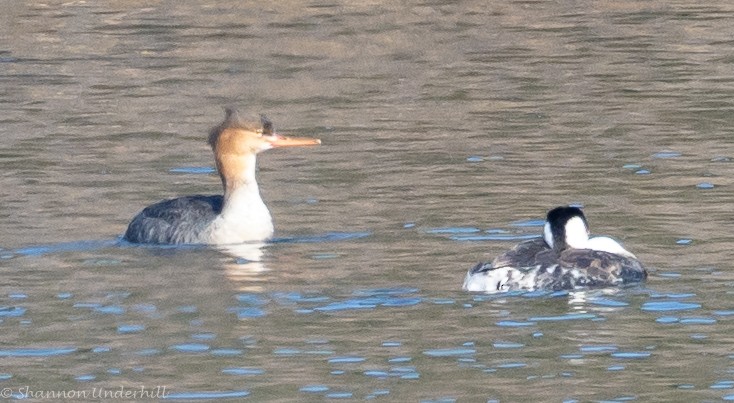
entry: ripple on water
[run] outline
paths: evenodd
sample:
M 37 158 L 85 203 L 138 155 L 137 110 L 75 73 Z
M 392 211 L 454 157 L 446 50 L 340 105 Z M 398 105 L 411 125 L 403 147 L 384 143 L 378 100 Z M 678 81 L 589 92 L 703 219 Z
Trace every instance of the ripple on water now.
M 27 348 L 5 349 L 0 350 L 0 357 L 46 357 L 64 355 L 72 354 L 78 351 L 78 349 L 74 347 L 64 347 L 62 348 Z
M 692 310 L 701 308 L 701 305 L 697 303 L 684 302 L 676 301 L 652 301 L 652 302 L 644 302 L 641 308 L 643 311 L 658 312 L 675 311 L 688 310 Z
M 583 320 L 597 319 L 599 317 L 597 315 L 589 313 L 570 313 L 561 315 L 553 316 L 541 316 L 528 318 L 529 323 L 530 322 L 560 321 Z
M 473 348 L 447 348 L 443 349 L 435 349 L 427 350 L 423 351 L 423 354 L 430 357 L 448 357 L 461 356 L 472 355 L 476 353 L 476 350 Z
M 366 361 L 366 358 L 358 356 L 338 356 L 340 357 L 335 357 L 328 359 L 328 363 L 333 364 L 343 364 L 360 363 Z
M 730 389 L 734 388 L 734 380 L 719 380 L 710 386 L 711 389 Z
M 268 300 L 261 295 L 258 294 L 242 293 L 235 296 L 238 302 L 252 306 L 261 306 L 267 304 Z
M 535 239 L 540 237 L 540 235 L 534 234 L 485 234 L 483 235 L 454 235 L 448 238 L 457 241 L 514 241 L 518 242 L 522 241 Z
M 192 314 L 198 312 L 198 308 L 195 306 L 191 305 L 188 305 L 184 306 L 180 306 L 176 308 L 177 312 L 182 313 Z
M 155 348 L 144 348 L 134 353 L 139 356 L 148 357 L 158 355 L 162 353 L 163 352 L 159 349 Z
M 321 295 L 304 295 L 300 293 L 294 292 L 276 292 L 271 295 L 279 302 L 284 303 L 322 303 L 330 301 L 330 297 Z
M 98 313 L 114 315 L 122 315 L 125 313 L 125 309 L 122 307 L 118 305 L 108 305 L 104 306 L 100 306 L 93 308 L 93 312 L 94 311 Z
M 397 367 L 392 367 L 388 370 L 367 370 L 363 372 L 364 376 L 379 378 L 389 378 L 387 377 L 406 379 L 418 379 L 420 376 L 415 367 L 411 366 L 395 366 Z
M 304 386 L 299 389 L 301 392 L 308 393 L 322 393 L 327 391 L 331 389 L 325 385 L 315 384 L 313 385 L 308 385 Z
M 442 398 L 434 399 L 425 399 L 420 401 L 420 403 L 455 403 L 457 400 L 455 398 L 447 397 L 440 397 Z
M 666 293 L 664 294 L 651 294 L 650 298 L 658 298 L 679 299 L 686 299 L 696 297 L 696 294 L 692 293 Z
M 144 325 L 138 324 L 125 324 L 123 325 L 119 325 L 117 328 L 117 332 L 120 334 L 128 334 L 139 333 L 145 330 L 146 329 Z
M 353 299 L 340 302 L 335 302 L 327 305 L 314 308 L 314 310 L 322 312 L 349 310 L 372 309 L 377 308 L 377 302 L 372 299 L 363 299 L 355 300 Z
M 371 393 L 366 396 L 365 397 L 366 400 L 371 400 L 382 396 L 386 396 L 390 394 L 390 391 L 387 389 L 376 389 Z
M 206 344 L 198 343 L 186 343 L 182 344 L 179 344 L 171 346 L 168 348 L 179 352 L 191 353 L 195 353 L 206 352 L 210 350 L 210 346 Z
M 716 324 L 717 320 L 713 318 L 703 317 L 690 317 L 686 318 L 681 318 L 680 320 L 680 324 L 691 325 L 709 325 Z
M 283 237 L 270 240 L 270 243 L 311 243 L 334 242 L 349 241 L 364 238 L 371 236 L 371 232 L 326 232 L 328 233 L 308 236 Z
M 596 353 L 606 353 L 618 351 L 618 347 L 613 345 L 599 345 L 597 346 L 581 346 L 580 351 L 585 354 Z
M 212 340 L 216 338 L 216 334 L 208 332 L 209 333 L 199 333 L 193 334 L 192 333 L 191 338 L 197 340 Z
M 273 354 L 281 356 L 291 356 L 300 354 L 302 352 L 300 349 L 294 348 L 278 348 L 273 351 Z
M 398 295 L 413 294 L 419 292 L 419 289 L 411 287 L 396 287 L 392 288 L 383 288 L 367 289 L 355 290 L 352 295 L 359 296 L 379 296 Z
M 524 347 L 525 346 L 523 343 L 511 342 L 503 341 L 499 341 L 492 344 L 494 348 L 499 349 L 519 349 Z
M 118 240 L 91 241 L 78 241 L 54 244 L 46 245 L 40 245 L 21 248 L 14 251 L 16 254 L 28 256 L 40 256 L 51 253 L 77 252 L 90 251 L 116 246 L 118 244 Z
M 229 375 L 245 376 L 249 376 L 262 375 L 266 371 L 260 368 L 244 367 L 232 367 L 230 368 L 226 368 L 222 370 L 222 373 Z
M 529 321 L 520 321 L 505 320 L 497 322 L 496 321 L 496 325 L 502 327 L 524 327 L 533 326 L 537 324 L 537 322 Z
M 656 153 L 652 155 L 652 158 L 659 159 L 668 159 L 680 157 L 682 155 L 680 152 L 672 151 L 662 151 Z
M 253 307 L 232 307 L 228 309 L 228 312 L 233 313 L 237 315 L 238 319 L 242 319 L 259 318 L 267 316 L 267 311 L 259 308 Z
M 474 227 L 444 227 L 440 228 L 434 228 L 428 229 L 424 232 L 431 234 L 459 234 L 476 233 L 481 232 L 481 229 Z
M 591 298 L 588 302 L 593 305 L 601 306 L 606 307 L 624 307 L 629 306 L 629 303 L 623 301 L 619 301 L 607 298 Z
M 176 167 L 178 168 L 173 168 L 168 171 L 172 173 L 197 174 L 211 174 L 217 171 L 212 167 Z
M 26 311 L 26 309 L 22 307 L 10 306 L 4 306 L 0 307 L 0 318 L 5 317 L 19 317 L 24 315 Z
M 211 355 L 216 356 L 238 356 L 243 354 L 243 351 L 239 349 L 227 348 L 220 348 L 216 349 L 213 349 L 210 351 Z
M 511 226 L 520 227 L 543 227 L 545 223 L 545 219 L 531 219 L 529 220 L 522 220 L 516 221 L 510 224 Z
M 527 363 L 523 362 L 507 362 L 497 365 L 496 367 L 500 369 L 514 369 L 527 367 Z
M 338 391 L 336 392 L 330 392 L 325 394 L 325 397 L 333 399 L 350 399 L 354 396 L 352 392 L 344 391 Z
M 650 357 L 651 356 L 651 352 L 615 352 L 611 354 L 611 357 L 615 358 L 624 359 L 645 359 Z
M 383 288 L 377 289 L 356 290 L 353 294 L 362 298 L 352 298 L 342 301 L 335 302 L 314 308 L 314 310 L 322 312 L 349 310 L 373 309 L 379 306 L 386 307 L 398 307 L 411 306 L 419 304 L 424 300 L 420 297 L 415 297 L 405 296 L 405 294 L 411 294 L 419 291 L 414 288 Z

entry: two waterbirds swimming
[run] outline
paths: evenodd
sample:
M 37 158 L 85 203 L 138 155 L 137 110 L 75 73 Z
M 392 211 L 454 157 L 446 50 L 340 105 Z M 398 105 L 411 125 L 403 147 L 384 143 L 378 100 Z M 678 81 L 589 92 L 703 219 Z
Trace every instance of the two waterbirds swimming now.
M 159 202 L 145 208 L 132 219 L 123 238 L 130 243 L 159 244 L 196 244 L 227 245 L 266 240 L 272 236 L 274 231 L 271 215 L 260 194 L 256 176 L 256 157 L 258 153 L 274 148 L 319 145 L 320 139 L 285 137 L 275 132 L 271 121 L 262 115 L 259 122 L 244 120 L 235 109 L 227 109 L 224 121 L 209 132 L 208 142 L 214 153 L 216 166 L 224 188 L 223 195 L 197 195 L 180 197 Z M 589 237 L 588 221 L 578 207 L 562 206 L 549 211 L 544 226 L 543 237 L 521 243 L 487 263 L 480 263 L 467 272 L 463 286 L 466 291 L 497 292 L 513 290 L 560 289 L 613 286 L 642 281 L 647 277 L 647 272 L 635 256 L 610 237 Z

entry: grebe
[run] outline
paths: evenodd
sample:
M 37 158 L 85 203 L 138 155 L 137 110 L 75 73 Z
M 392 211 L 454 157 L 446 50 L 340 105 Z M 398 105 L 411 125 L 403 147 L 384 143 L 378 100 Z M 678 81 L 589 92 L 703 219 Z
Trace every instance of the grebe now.
M 216 164 L 224 189 L 224 195 L 209 196 L 197 195 L 165 200 L 147 207 L 134 217 L 127 229 L 123 239 L 135 243 L 166 244 L 231 244 L 269 239 L 273 233 L 272 218 L 260 195 L 256 178 L 256 154 L 275 147 L 304 146 L 321 144 L 319 139 L 284 137 L 274 132 L 272 122 L 263 115 L 259 124 L 242 120 L 236 110 L 228 108 L 223 123 L 211 130 L 208 141 L 215 155 Z
M 496 292 L 515 290 L 533 290 L 540 289 L 553 290 L 572 289 L 578 287 L 601 287 L 618 285 L 643 281 L 647 276 L 647 271 L 634 255 L 613 239 L 608 237 L 589 237 L 588 223 L 580 208 L 562 205 L 549 211 L 544 226 L 543 237 L 523 242 L 496 258 L 490 263 L 481 263 L 470 269 L 464 280 L 463 289 L 469 291 Z

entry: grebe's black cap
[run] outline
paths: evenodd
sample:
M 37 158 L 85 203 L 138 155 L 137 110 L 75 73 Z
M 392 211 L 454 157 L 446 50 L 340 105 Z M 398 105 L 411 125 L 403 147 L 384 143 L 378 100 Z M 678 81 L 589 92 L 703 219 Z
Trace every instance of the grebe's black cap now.
M 556 250 L 562 250 L 567 247 L 566 240 L 566 225 L 572 218 L 577 217 L 581 219 L 586 227 L 588 229 L 588 223 L 581 209 L 573 206 L 560 206 L 548 211 L 546 220 L 551 234 L 545 233 L 546 242 L 549 242 L 548 236 L 552 236 L 552 247 Z

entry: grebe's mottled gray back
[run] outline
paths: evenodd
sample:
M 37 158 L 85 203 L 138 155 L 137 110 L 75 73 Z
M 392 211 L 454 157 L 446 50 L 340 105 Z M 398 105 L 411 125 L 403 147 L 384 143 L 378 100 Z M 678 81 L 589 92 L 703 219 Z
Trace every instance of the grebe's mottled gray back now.
M 496 292 L 517 289 L 529 290 L 542 289 L 552 290 L 569 289 L 577 287 L 605 287 L 644 281 L 647 277 L 647 272 L 643 265 L 629 252 L 611 238 L 603 237 L 589 238 L 587 222 L 581 210 L 575 207 L 559 207 L 550 211 L 544 226 L 544 237 L 520 243 L 508 251 L 498 256 L 490 263 L 480 263 L 469 270 L 465 278 L 463 289 L 470 291 Z M 602 240 L 605 242 L 592 242 Z

